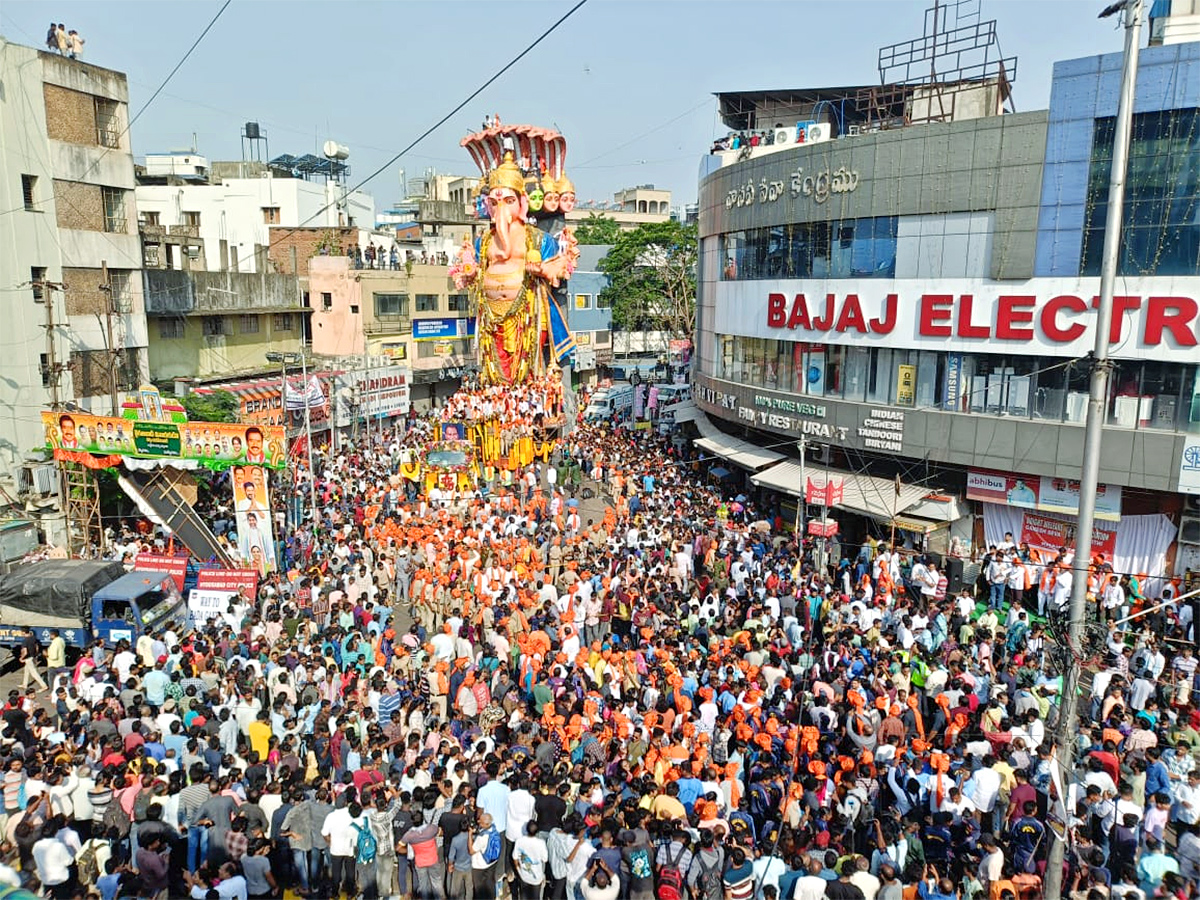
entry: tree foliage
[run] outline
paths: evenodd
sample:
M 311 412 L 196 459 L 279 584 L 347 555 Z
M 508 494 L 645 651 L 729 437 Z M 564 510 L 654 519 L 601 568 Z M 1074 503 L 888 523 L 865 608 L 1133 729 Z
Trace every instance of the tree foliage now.
M 575 225 L 574 232 L 578 243 L 582 245 L 605 245 L 615 243 L 621 232 L 618 223 L 611 218 L 592 212 L 587 219 Z
M 183 398 L 182 403 L 190 421 L 223 422 L 237 422 L 239 417 L 240 405 L 238 398 L 228 391 L 219 390 L 211 393 L 200 394 L 193 392 Z
M 698 253 L 698 232 L 696 226 L 668 222 L 644 224 L 631 231 L 621 233 L 599 267 L 612 281 L 601 294 L 602 300 L 612 308 L 614 326 L 624 331 L 662 331 L 677 339 L 690 339 L 694 335 L 696 284 Z

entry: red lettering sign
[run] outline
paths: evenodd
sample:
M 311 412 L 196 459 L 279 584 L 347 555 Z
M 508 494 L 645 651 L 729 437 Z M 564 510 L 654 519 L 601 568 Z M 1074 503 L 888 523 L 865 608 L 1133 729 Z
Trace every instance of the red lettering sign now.
M 134 563 L 134 571 L 151 571 L 164 572 L 170 574 L 181 593 L 184 589 L 188 560 L 188 556 L 170 556 L 159 554 L 138 553 Z
M 1195 300 L 1187 297 L 1169 297 L 1153 296 L 1148 299 L 1144 330 L 1145 342 L 1152 346 L 1162 343 L 1164 331 L 1169 331 L 1174 343 L 1181 347 L 1192 347 L 1197 345 L 1197 339 L 1194 330 L 1198 308 Z
M 1076 527 L 1072 520 L 1028 512 L 1024 514 L 1020 540 L 1025 543 L 1051 557 L 1063 546 L 1074 547 L 1076 543 Z M 1097 523 L 1093 529 L 1092 555 L 1103 553 L 1107 559 L 1112 559 L 1115 551 L 1116 532 Z
M 943 322 L 950 323 L 954 299 L 952 295 L 926 294 L 921 297 L 918 332 L 922 335 L 933 337 L 950 337 L 952 332 L 949 324 L 937 324 Z
M 225 591 L 234 592 L 244 588 L 247 597 L 252 601 L 256 599 L 258 579 L 258 573 L 252 569 L 203 569 L 198 573 L 197 586 L 199 590 Z

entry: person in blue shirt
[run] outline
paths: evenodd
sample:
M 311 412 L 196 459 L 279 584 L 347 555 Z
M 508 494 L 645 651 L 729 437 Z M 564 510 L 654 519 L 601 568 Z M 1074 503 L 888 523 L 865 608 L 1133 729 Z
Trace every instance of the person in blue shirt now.
M 1153 802 L 1152 798 L 1159 793 L 1170 793 L 1171 791 L 1169 771 L 1161 759 L 1161 750 L 1157 747 L 1151 747 L 1146 750 L 1146 755 L 1148 762 L 1146 770 L 1145 795 L 1147 799 L 1147 807 Z

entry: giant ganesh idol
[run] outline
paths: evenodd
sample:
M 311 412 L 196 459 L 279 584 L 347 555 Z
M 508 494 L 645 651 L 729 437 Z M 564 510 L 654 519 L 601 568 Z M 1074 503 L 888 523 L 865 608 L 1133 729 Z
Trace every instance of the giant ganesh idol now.
M 525 126 L 496 125 L 462 140 L 482 172 L 478 209 L 491 221 L 487 231 L 473 240 L 465 241 L 450 273 L 459 287 L 470 287 L 478 311 L 477 340 L 480 380 L 483 385 L 519 385 L 533 379 L 553 378 L 574 347 L 557 294 L 573 270 L 578 254 L 574 238 L 560 216 L 546 218 L 540 203 L 548 190 L 567 181 L 562 169 L 566 142 L 556 131 Z M 549 230 L 538 229 L 530 216 L 538 211 Z

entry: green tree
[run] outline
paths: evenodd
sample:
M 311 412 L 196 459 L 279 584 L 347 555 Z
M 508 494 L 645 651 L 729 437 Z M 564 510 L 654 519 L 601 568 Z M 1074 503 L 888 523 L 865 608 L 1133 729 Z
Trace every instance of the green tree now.
M 614 244 L 622 232 L 615 219 L 592 212 L 587 219 L 575 226 L 574 231 L 578 243 L 584 245 L 601 245 Z
M 183 398 L 182 403 L 190 421 L 217 422 L 238 422 L 240 407 L 239 400 L 231 392 L 220 390 L 209 393 L 201 394 L 193 392 Z
M 633 230 L 621 233 L 599 267 L 611 280 L 600 296 L 612 309 L 614 326 L 625 331 L 665 331 L 672 339 L 691 339 L 695 328 L 696 277 L 698 258 L 698 232 L 696 226 L 668 221 L 644 224 Z

